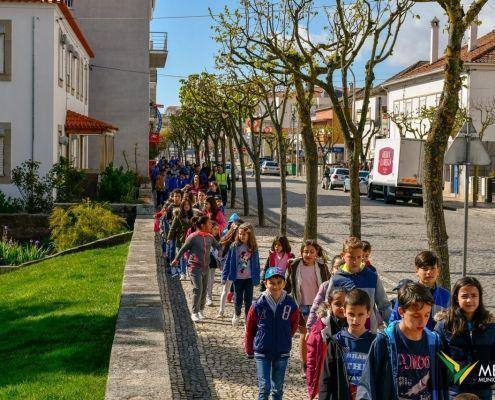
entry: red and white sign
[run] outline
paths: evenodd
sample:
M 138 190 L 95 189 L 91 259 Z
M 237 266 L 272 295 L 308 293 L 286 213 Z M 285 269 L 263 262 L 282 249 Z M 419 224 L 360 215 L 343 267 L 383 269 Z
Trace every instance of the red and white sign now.
M 390 175 L 393 171 L 393 165 L 394 149 L 390 147 L 386 147 L 381 149 L 380 149 L 379 153 L 378 166 L 378 172 L 382 175 L 387 176 L 385 175 Z

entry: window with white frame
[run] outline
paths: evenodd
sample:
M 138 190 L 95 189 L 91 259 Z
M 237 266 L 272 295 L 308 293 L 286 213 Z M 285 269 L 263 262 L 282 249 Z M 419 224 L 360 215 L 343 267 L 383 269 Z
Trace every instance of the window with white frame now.
M 63 55 L 64 51 L 63 40 L 63 33 L 61 29 L 59 29 L 59 36 L 58 51 L 57 55 L 58 59 L 58 72 L 59 86 L 62 86 L 62 84 L 64 76 L 64 70 L 63 72 L 64 64 L 64 59 Z
M 77 75 L 76 68 L 76 56 L 75 54 L 71 54 L 71 93 L 73 94 L 75 93 L 76 81 L 76 73 Z
M 441 93 L 439 93 L 435 95 L 435 105 L 438 106 L 439 106 L 441 97 Z
M 11 40 L 12 22 L 9 20 L 0 20 L 0 81 L 11 81 L 11 52 L 12 54 Z
M 422 109 L 426 108 L 427 100 L 426 96 L 421 96 L 423 97 L 419 97 L 418 112 L 421 112 Z
M 89 66 L 87 63 L 85 66 L 85 73 L 86 77 L 85 81 L 86 89 L 85 88 L 86 93 L 85 100 L 85 104 L 88 104 L 89 90 Z
M 413 100 L 411 99 L 406 99 L 404 103 L 404 113 L 406 116 L 410 116 L 412 115 L 413 105 Z
M 394 115 L 399 115 L 400 113 L 400 102 L 401 104 L 400 100 L 396 100 L 395 102 L 394 100 L 393 107 L 393 111 Z
M 67 91 L 70 91 L 71 80 L 72 60 L 72 53 L 70 50 L 65 52 L 66 56 L 66 85 Z

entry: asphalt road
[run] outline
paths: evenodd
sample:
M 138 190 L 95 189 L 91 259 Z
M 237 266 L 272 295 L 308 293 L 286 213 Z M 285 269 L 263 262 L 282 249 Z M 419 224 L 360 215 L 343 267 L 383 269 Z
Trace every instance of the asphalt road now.
M 410 204 L 387 205 L 381 200 L 370 201 L 366 196 L 361 196 L 362 206 L 362 238 L 371 242 L 373 248 L 372 257 L 373 263 L 382 274 L 385 284 L 389 290 L 399 279 L 406 277 L 414 277 L 414 258 L 417 253 L 428 248 L 423 208 Z M 478 277 L 483 283 L 490 299 L 495 292 L 495 252 L 493 242 L 495 235 L 495 209 L 485 211 L 470 211 L 468 253 L 468 274 Z M 342 242 L 348 234 L 350 221 L 349 202 L 349 194 L 337 189 L 330 191 L 318 187 L 318 227 L 319 239 L 331 256 L 340 252 Z M 445 211 L 449 239 L 449 246 L 452 282 L 460 277 L 462 268 L 463 228 L 463 211 Z M 302 236 L 304 228 L 305 204 L 305 183 L 296 178 L 288 178 L 288 226 L 298 236 Z M 263 197 L 266 215 L 277 220 L 280 214 L 279 197 L 279 177 L 271 176 L 262 176 Z M 249 182 L 250 203 L 257 207 L 254 180 L 250 177 Z M 489 299 L 490 306 L 495 306 L 495 300 Z

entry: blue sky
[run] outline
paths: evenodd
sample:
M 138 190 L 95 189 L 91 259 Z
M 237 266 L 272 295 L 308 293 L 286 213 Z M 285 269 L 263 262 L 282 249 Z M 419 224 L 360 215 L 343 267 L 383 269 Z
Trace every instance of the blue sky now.
M 213 0 L 158 0 L 151 26 L 151 31 L 163 31 L 168 32 L 168 58 L 165 68 L 158 71 L 158 81 L 157 102 L 166 106 L 179 104 L 178 93 L 180 85 L 179 78 L 164 75 L 174 75 L 183 76 L 204 71 L 212 72 L 214 68 L 214 59 L 217 49 L 217 45 L 211 37 L 212 33 L 210 28 L 213 22 L 210 18 L 167 18 L 207 15 L 209 6 L 215 12 L 221 11 L 226 4 L 232 7 L 236 5 L 237 1 Z M 441 20 L 441 46 L 445 41 L 445 35 L 442 31 L 445 25 L 445 17 L 441 9 L 437 5 L 426 3 L 415 6 L 414 12 L 422 17 L 418 20 L 409 16 L 400 33 L 393 57 L 376 70 L 376 84 L 380 83 L 401 69 L 421 59 L 428 60 L 429 54 L 430 20 L 435 16 Z M 480 36 L 495 28 L 495 7 L 490 4 L 485 7 L 481 15 L 482 24 L 479 30 Z M 358 87 L 362 82 L 362 72 L 363 66 L 358 63 L 354 67 Z M 321 0 L 322 4 L 330 4 L 333 2 Z M 311 35 L 321 35 L 321 32 L 315 31 Z

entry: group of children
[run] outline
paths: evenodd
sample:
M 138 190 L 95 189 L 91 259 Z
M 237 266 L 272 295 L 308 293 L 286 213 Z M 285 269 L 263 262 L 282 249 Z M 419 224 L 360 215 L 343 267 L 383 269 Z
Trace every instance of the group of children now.
M 172 268 L 181 265 L 181 273 L 188 273 L 193 286 L 192 311 L 191 318 L 195 323 L 204 320 L 203 310 L 206 304 L 212 305 L 211 291 L 216 268 L 221 268 L 222 291 L 217 318 L 224 318 L 226 298 L 233 287 L 235 301 L 232 322 L 234 326 L 245 321 L 245 353 L 256 361 L 260 399 L 282 399 L 285 374 L 295 332 L 300 332 L 301 373 L 306 379 L 309 399 L 390 399 L 395 400 L 492 399 L 491 383 L 477 383 L 475 375 L 453 378 L 448 371 L 448 361 L 461 368 L 467 365 L 490 366 L 495 361 L 495 321 L 484 305 L 482 285 L 474 278 L 463 278 L 456 282 L 451 293 L 437 284 L 440 269 L 437 256 L 429 251 L 420 252 L 414 260 L 417 282 L 402 279 L 395 288 L 397 299 L 389 300 L 377 270 L 371 263 L 371 244 L 354 237 L 344 240 L 342 251 L 328 266 L 326 254 L 316 241 L 308 240 L 301 245 L 299 257 L 295 256 L 286 237 L 280 236 L 274 239 L 264 267 L 260 267 L 260 256 L 253 226 L 233 214 L 223 232 L 207 212 L 194 220 L 183 200 L 179 205 L 183 217 L 193 221 L 194 228 L 185 233 L 185 227 L 174 220 L 169 235 L 174 229 L 184 233 L 176 236 L 177 254 L 169 255 Z M 261 284 L 261 295 L 253 302 L 254 287 Z M 243 308 L 245 319 L 241 318 Z

